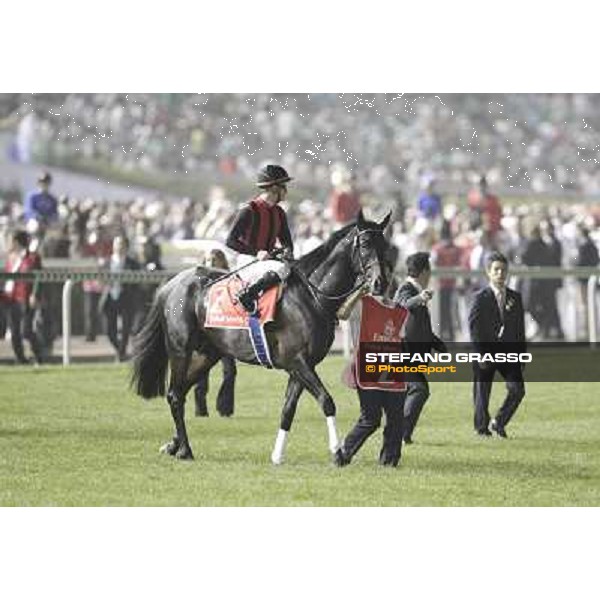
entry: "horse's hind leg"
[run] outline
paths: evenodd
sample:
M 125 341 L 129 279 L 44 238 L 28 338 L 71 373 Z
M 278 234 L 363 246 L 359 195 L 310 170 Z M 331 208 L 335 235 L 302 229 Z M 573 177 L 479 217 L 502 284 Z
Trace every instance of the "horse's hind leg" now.
M 167 398 L 175 426 L 175 435 L 171 441 L 161 447 L 161 451 L 183 460 L 189 460 L 194 459 L 185 424 L 185 403 L 187 392 L 197 382 L 201 372 L 210 370 L 219 357 L 211 353 L 198 355 L 186 359 L 177 359 L 171 361 L 171 378 Z
M 193 459 L 193 454 L 189 442 L 185 422 L 185 409 L 186 383 L 185 372 L 187 371 L 184 359 L 171 360 L 171 376 L 167 395 L 167 399 L 175 427 L 175 433 L 173 439 L 165 445 L 161 447 L 161 451 L 181 459 Z
M 299 369 L 294 370 L 294 374 L 315 398 L 321 407 L 326 418 L 329 442 L 329 449 L 331 453 L 335 455 L 340 445 L 336 427 L 336 407 L 332 397 L 327 390 L 312 366 L 310 366 L 302 359 Z
M 180 424 L 183 420 L 184 414 L 183 404 L 178 401 L 172 385 L 170 385 L 167 395 L 167 402 L 170 408 L 172 417 L 174 421 L 176 430 L 172 440 L 166 443 L 160 448 L 160 452 L 175 456 L 177 455 L 182 445 L 182 430 Z M 183 432 L 185 432 L 185 424 L 183 427 Z
M 290 375 L 288 382 L 285 398 L 285 402 L 281 414 L 280 428 L 277 435 L 273 451 L 271 455 L 272 464 L 278 465 L 283 462 L 287 440 L 287 436 L 291 427 L 295 414 L 299 398 L 304 388 L 303 384 L 296 378 L 292 375 Z

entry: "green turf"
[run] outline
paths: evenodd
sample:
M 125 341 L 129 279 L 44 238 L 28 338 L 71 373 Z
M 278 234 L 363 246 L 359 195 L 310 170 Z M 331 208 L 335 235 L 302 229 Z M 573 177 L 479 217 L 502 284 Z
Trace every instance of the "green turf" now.
M 212 374 L 211 417 L 206 420 L 188 416 L 188 429 L 196 461 L 179 462 L 158 453 L 159 445 L 171 437 L 171 419 L 164 400 L 142 401 L 127 390 L 128 369 L 113 365 L 88 367 L 0 368 L 0 505 L 210 505 L 380 506 L 397 505 L 600 505 L 600 414 L 597 397 L 598 383 L 529 383 L 527 396 L 510 429 L 513 440 L 479 440 L 473 434 L 469 383 L 432 384 L 432 394 L 416 433 L 416 444 L 405 449 L 399 470 L 381 469 L 376 463 L 381 436 L 377 431 L 350 466 L 340 471 L 330 464 L 325 422 L 313 398 L 303 395 L 290 438 L 286 464 L 275 468 L 268 461 L 277 428 L 285 375 L 242 365 L 239 370 L 235 418 L 217 418 L 213 398 L 219 372 Z M 342 359 L 333 356 L 320 367 L 320 373 L 337 401 L 339 433 L 346 433 L 359 412 L 355 394 L 338 383 Z M 498 406 L 504 386 L 496 383 L 491 406 Z

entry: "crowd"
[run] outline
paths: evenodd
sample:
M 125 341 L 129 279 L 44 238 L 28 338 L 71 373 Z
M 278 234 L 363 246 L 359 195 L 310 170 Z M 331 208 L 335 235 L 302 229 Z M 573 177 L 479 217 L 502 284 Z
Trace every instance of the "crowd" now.
M 433 167 L 454 190 L 470 185 L 473 173 L 487 171 L 490 182 L 503 192 L 560 194 L 566 191 L 593 196 L 600 192 L 596 171 L 599 135 L 598 95 L 589 94 L 458 94 L 436 95 L 392 94 L 315 94 L 293 95 L 271 94 L 17 94 L 5 95 L 0 106 L 0 117 L 14 121 L 17 132 L 13 149 L 14 159 L 27 162 L 37 157 L 50 158 L 64 165 L 83 159 L 113 165 L 120 169 L 150 172 L 163 171 L 201 175 L 250 177 L 260 164 L 276 157 L 303 185 L 321 185 L 331 164 L 343 161 L 361 181 L 381 195 L 391 195 L 398 185 L 417 185 L 423 171 Z
M 487 256 L 493 251 L 501 251 L 516 267 L 598 267 L 600 242 L 600 208 L 594 204 L 531 202 L 527 204 L 503 203 L 491 189 L 485 177 L 481 178 L 479 185 L 470 191 L 462 208 L 453 203 L 444 203 L 434 177 L 424 179 L 421 193 L 416 203 L 406 209 L 402 217 L 395 222 L 391 240 L 399 250 L 399 261 L 418 251 L 431 252 L 434 266 L 455 267 L 471 270 L 482 270 Z M 523 279 L 514 283 L 523 294 L 531 326 L 531 337 L 565 339 L 564 322 L 570 319 L 571 339 L 586 338 L 587 334 L 587 279 L 577 282 L 568 278 L 546 279 Z M 441 278 L 439 282 L 439 325 L 444 339 L 456 340 L 462 328 L 462 339 L 466 338 L 467 297 L 482 284 L 482 279 L 470 277 L 461 279 Z

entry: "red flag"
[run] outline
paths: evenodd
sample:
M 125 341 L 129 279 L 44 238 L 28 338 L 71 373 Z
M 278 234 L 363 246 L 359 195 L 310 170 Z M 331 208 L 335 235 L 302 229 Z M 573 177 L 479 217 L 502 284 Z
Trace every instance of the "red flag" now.
M 406 309 L 398 307 L 390 307 L 370 296 L 364 296 L 361 301 L 361 319 L 359 339 L 354 356 L 343 375 L 343 379 L 346 384 L 354 389 L 358 386 L 362 389 L 373 389 L 391 391 L 404 391 L 406 387 L 406 382 L 398 379 L 398 374 L 394 375 L 394 380 L 389 380 L 389 373 L 380 373 L 377 381 L 372 381 L 372 375 L 369 381 L 365 381 L 365 373 L 361 372 L 358 352 L 360 342 L 371 342 L 400 343 L 403 337 L 404 325 L 408 313 Z

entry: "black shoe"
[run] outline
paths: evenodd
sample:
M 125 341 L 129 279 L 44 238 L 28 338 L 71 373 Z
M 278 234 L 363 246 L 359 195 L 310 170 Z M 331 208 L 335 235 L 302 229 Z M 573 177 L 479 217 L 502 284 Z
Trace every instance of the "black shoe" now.
M 491 437 L 492 435 L 491 431 L 488 430 L 490 429 L 485 428 L 487 429 L 477 430 L 476 432 L 478 436 L 483 437 Z
M 413 444 L 413 440 L 412 440 L 411 436 L 408 436 L 403 439 L 404 444 L 409 445 Z
M 334 464 L 339 467 L 343 467 L 349 465 L 351 461 L 350 457 L 345 454 L 342 448 L 338 448 L 335 454 L 334 459 Z
M 508 438 L 508 437 L 504 428 L 504 427 L 499 424 L 498 424 L 496 420 L 493 420 L 491 424 L 491 428 L 497 435 L 497 436 L 505 439 Z

